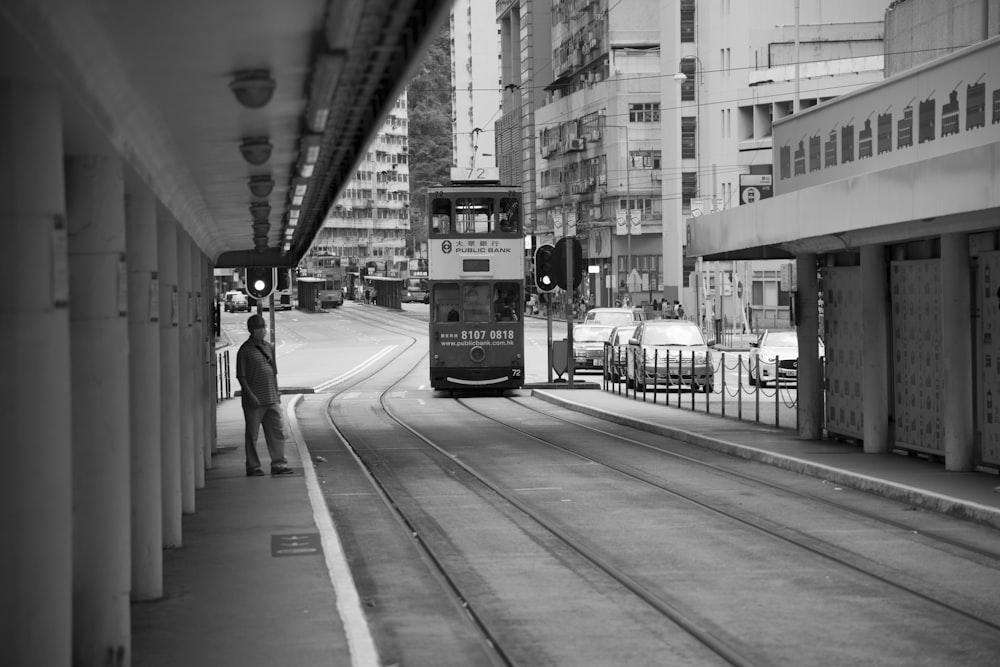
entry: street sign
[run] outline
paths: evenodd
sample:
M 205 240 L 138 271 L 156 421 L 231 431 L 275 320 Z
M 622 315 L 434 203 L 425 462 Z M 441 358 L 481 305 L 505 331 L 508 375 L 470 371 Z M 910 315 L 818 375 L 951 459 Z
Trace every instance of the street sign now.
M 772 174 L 741 174 L 740 178 L 739 195 L 741 204 L 751 204 L 762 199 L 773 197 Z

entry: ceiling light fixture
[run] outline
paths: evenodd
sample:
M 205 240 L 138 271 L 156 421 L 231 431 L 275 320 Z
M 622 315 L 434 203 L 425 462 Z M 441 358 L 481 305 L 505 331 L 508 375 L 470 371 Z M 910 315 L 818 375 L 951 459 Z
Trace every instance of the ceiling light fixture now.
M 273 147 L 267 137 L 250 137 L 243 139 L 240 145 L 240 151 L 245 160 L 252 165 L 261 165 L 270 158 Z
M 271 100 L 276 84 L 268 70 L 243 70 L 234 73 L 234 79 L 230 82 L 230 87 L 238 102 L 245 107 L 254 109 L 263 107 Z
M 249 189 L 254 196 L 260 198 L 268 197 L 272 192 L 274 185 L 274 179 L 269 175 L 255 175 L 250 178 L 248 182 Z
M 271 212 L 271 206 L 266 202 L 253 202 L 249 208 L 252 216 L 255 222 L 266 221 Z

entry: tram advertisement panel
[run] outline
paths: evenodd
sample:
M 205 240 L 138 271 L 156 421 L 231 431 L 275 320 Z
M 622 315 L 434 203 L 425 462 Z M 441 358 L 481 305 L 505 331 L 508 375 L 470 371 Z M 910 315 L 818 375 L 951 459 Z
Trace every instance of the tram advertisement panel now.
M 507 278 L 522 277 L 524 272 L 523 239 L 518 238 L 455 238 L 433 239 L 429 240 L 429 256 L 430 278 L 435 279 L 462 277 L 482 277 Z

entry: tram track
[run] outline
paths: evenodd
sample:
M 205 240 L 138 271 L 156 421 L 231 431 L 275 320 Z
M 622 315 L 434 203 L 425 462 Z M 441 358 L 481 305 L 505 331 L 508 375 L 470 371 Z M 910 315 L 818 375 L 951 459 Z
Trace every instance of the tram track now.
M 588 534 L 567 527 L 566 522 L 542 512 L 524 492 L 494 477 L 490 468 L 483 468 L 489 457 L 478 461 L 457 449 L 433 429 L 428 434 L 427 423 L 414 425 L 410 415 L 394 406 L 402 382 L 420 366 L 422 357 L 404 367 L 400 354 L 372 374 L 384 376 L 381 381 L 357 377 L 330 396 L 327 411 L 330 429 L 335 431 L 384 504 L 418 550 L 454 606 L 461 610 L 480 637 L 485 664 L 498 665 L 526 664 L 523 651 L 502 624 L 498 627 L 493 602 L 482 600 L 474 579 L 456 563 L 462 554 L 433 508 L 425 508 L 419 487 L 412 487 L 412 467 L 397 468 L 394 451 L 352 441 L 352 435 L 338 429 L 332 407 L 337 397 L 370 386 L 381 386 L 364 393 L 372 395 L 368 406 L 394 425 L 383 433 L 399 440 L 392 449 L 410 449 L 420 442 L 420 460 L 432 462 L 441 477 L 466 488 L 478 501 L 494 506 L 494 512 L 519 515 L 518 529 L 528 534 L 527 521 L 585 561 L 709 649 L 724 663 L 734 665 L 773 664 L 772 657 L 732 635 L 724 624 L 703 615 L 687 601 L 671 596 L 667 590 L 647 585 L 644 575 L 635 576 L 607 556 L 607 548 L 591 543 Z M 654 475 L 639 474 L 629 466 L 606 462 L 515 425 L 524 421 L 521 417 L 498 418 L 471 405 L 474 401 L 437 397 L 434 404 L 445 407 L 450 419 L 454 414 L 445 406 L 456 405 L 494 426 L 477 428 L 483 434 L 499 428 L 558 449 L 575 459 L 599 466 L 660 493 L 665 493 L 712 513 L 866 576 L 977 623 L 986 631 L 1000 632 L 1000 625 L 974 612 L 938 599 L 924 587 L 888 572 L 882 565 L 789 527 L 773 524 L 705 503 L 703 498 L 687 498 L 657 481 Z M 573 428 L 589 429 L 604 438 L 613 437 L 689 464 L 713 467 L 692 457 L 674 454 L 620 434 L 579 424 L 581 420 L 557 418 L 565 432 Z M 940 536 L 950 550 L 965 550 L 981 561 L 992 563 L 995 573 L 997 553 Z M 525 405 L 528 401 L 484 399 L 490 405 L 513 405 L 551 421 L 553 414 Z M 894 530 L 912 532 L 906 524 L 883 521 L 885 517 L 853 512 L 863 520 L 879 520 Z M 743 481 L 759 484 L 771 491 L 797 494 L 767 481 L 743 474 Z M 818 503 L 826 500 L 798 493 L 799 499 Z M 853 509 L 824 503 L 843 513 Z M 735 474 L 714 465 L 715 473 Z M 382 324 L 398 334 L 400 328 Z
M 790 544 L 926 601 L 999 633 L 1000 623 L 941 599 L 941 596 L 927 592 L 927 587 L 912 578 L 901 582 L 902 575 L 868 557 L 853 553 L 831 542 L 808 537 L 797 529 L 766 521 L 749 513 L 741 513 L 724 509 L 717 504 L 690 494 L 681 493 L 650 476 L 630 467 L 592 456 L 570 447 L 538 437 L 526 430 L 497 419 L 459 399 L 460 404 L 482 416 L 508 428 L 535 439 L 548 446 L 558 448 L 608 468 L 624 476 L 681 499 L 698 507 L 757 530 L 763 534 Z M 658 453 L 726 475 L 740 478 L 784 494 L 788 494 L 872 521 L 876 521 L 893 529 L 914 532 L 912 527 L 869 513 L 865 513 L 814 495 L 802 493 L 777 484 L 653 446 L 625 436 L 562 419 L 568 425 L 593 431 L 622 442 L 651 449 Z M 1000 575 L 1000 554 L 933 534 L 922 533 L 923 537 L 932 539 L 953 548 L 962 549 L 978 557 L 991 560 L 990 567 Z M 509 399 L 524 408 L 549 417 L 553 415 Z

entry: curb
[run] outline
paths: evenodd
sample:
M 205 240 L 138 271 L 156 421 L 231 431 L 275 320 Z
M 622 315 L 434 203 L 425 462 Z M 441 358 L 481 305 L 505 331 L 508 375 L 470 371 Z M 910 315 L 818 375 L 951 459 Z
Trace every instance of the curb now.
M 794 472 L 811 476 L 858 490 L 867 492 L 929 510 L 1000 529 L 1000 510 L 994 508 L 861 474 L 847 471 L 780 454 L 703 435 L 675 427 L 667 426 L 639 419 L 617 415 L 533 389 L 532 395 L 555 405 L 609 421 L 734 456 L 763 463 Z

